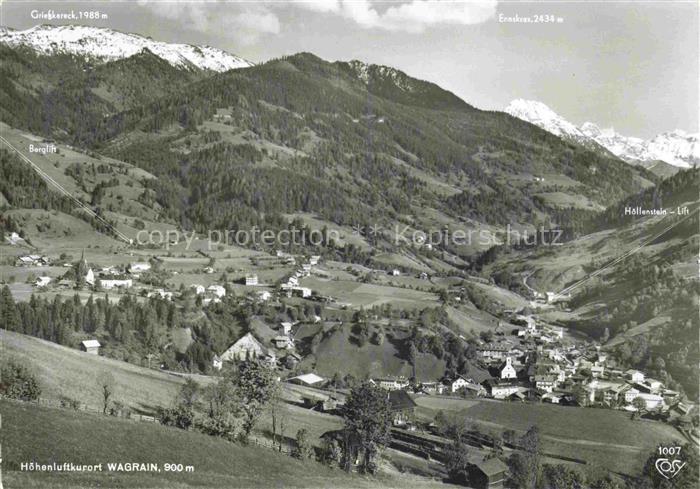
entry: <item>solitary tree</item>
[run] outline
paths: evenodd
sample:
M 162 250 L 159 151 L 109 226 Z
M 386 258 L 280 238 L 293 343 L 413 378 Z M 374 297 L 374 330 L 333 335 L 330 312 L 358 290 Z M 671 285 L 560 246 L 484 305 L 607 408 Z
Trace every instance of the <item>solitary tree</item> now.
M 98 384 L 100 388 L 102 400 L 103 408 L 103 414 L 106 414 L 109 407 L 110 402 L 114 395 L 115 387 L 115 380 L 112 374 L 108 371 L 104 371 L 98 378 Z
M 232 379 L 240 409 L 243 415 L 243 429 L 242 440 L 246 442 L 259 417 L 270 400 L 273 394 L 273 388 L 276 382 L 274 378 L 272 370 L 257 361 L 251 361 L 240 364 L 238 370 L 234 374 Z
M 643 398 L 639 397 L 635 397 L 632 402 L 632 406 L 636 409 L 635 410 L 633 414 L 633 417 L 639 417 L 646 409 L 646 403 Z
M 364 472 L 373 473 L 377 470 L 374 458 L 378 451 L 390 442 L 390 427 L 391 423 L 390 406 L 387 394 L 385 391 L 374 386 L 366 380 L 352 389 L 346 401 L 343 414 L 347 432 L 355 436 L 359 443 L 364 453 L 362 468 Z

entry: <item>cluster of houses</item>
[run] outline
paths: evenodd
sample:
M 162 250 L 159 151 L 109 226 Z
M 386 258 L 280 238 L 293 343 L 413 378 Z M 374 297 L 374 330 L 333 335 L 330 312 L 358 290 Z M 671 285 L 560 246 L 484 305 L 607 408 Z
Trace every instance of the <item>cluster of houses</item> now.
M 270 347 L 263 345 L 252 333 L 248 333 L 238 340 L 220 355 L 215 355 L 212 364 L 213 368 L 219 370 L 223 368 L 224 362 L 237 362 L 255 360 L 260 361 L 272 367 L 281 366 L 292 369 L 303 359 L 296 351 L 293 335 L 293 328 L 297 323 L 281 322 L 278 327 L 278 334 L 270 339 Z
M 309 298 L 312 294 L 311 288 L 306 287 L 302 287 L 299 282 L 301 278 L 307 277 L 312 273 L 312 268 L 318 264 L 320 259 L 319 255 L 313 255 L 280 284 L 280 292 L 288 297 L 296 296 L 304 298 Z
M 580 348 L 562 341 L 563 335 L 561 329 L 535 323 L 534 319 L 527 317 L 525 321 L 526 328 L 518 332 L 518 342 L 506 339 L 481 344 L 477 349 L 478 368 L 474 368 L 466 375 L 460 375 L 415 385 L 403 377 L 385 377 L 372 380 L 376 385 L 389 391 L 410 390 L 421 393 L 443 395 L 464 395 L 505 400 L 534 400 L 558 404 L 588 405 L 633 411 L 641 409 L 652 412 L 666 412 L 676 408 L 681 416 L 685 414 L 683 405 L 679 405 L 679 393 L 665 387 L 661 381 L 646 377 L 644 373 L 636 370 L 621 371 L 610 364 L 607 354 L 601 351 L 599 346 Z
M 226 296 L 226 289 L 223 285 L 213 284 L 207 287 L 200 284 L 192 284 L 190 287 L 194 292 L 198 296 L 203 296 L 202 302 L 205 306 L 211 303 L 217 303 L 221 302 L 222 298 Z

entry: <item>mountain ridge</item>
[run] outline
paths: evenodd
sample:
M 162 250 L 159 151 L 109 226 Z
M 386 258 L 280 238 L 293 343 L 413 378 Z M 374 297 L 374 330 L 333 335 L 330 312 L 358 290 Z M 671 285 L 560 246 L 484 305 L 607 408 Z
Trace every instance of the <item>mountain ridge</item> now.
M 586 122 L 579 127 L 566 120 L 542 102 L 520 99 L 515 99 L 503 110 L 508 114 L 536 125 L 553 134 L 589 147 L 594 145 L 604 149 L 615 156 L 634 164 L 662 161 L 679 168 L 689 168 L 700 161 L 700 138 L 698 134 L 692 134 L 678 129 L 661 133 L 648 140 L 621 135 L 611 128 L 603 129 L 591 122 Z
M 78 25 L 56 26 L 43 24 L 21 31 L 4 28 L 0 31 L 0 43 L 13 47 L 24 46 L 41 55 L 50 55 L 63 53 L 86 58 L 101 63 L 124 59 L 139 53 L 145 49 L 168 62 L 174 67 L 220 72 L 253 66 L 251 62 L 222 50 L 205 45 L 201 46 L 156 41 L 138 34 L 124 33 L 112 29 Z

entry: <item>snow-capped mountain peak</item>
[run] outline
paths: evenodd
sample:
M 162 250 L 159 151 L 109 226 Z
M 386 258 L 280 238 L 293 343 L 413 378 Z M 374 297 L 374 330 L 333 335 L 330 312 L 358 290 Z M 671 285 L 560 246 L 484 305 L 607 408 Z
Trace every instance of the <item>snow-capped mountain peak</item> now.
M 633 163 L 662 161 L 678 167 L 688 168 L 694 164 L 700 163 L 700 144 L 698 134 L 690 134 L 680 130 L 662 133 L 649 140 L 625 136 L 618 133 L 612 128 L 601 128 L 592 122 L 585 122 L 579 127 L 569 122 L 541 102 L 518 99 L 510 103 L 504 111 L 513 116 L 536 125 L 549 132 L 562 138 L 572 140 L 587 146 L 597 145 L 606 149 L 611 153 L 624 160 Z
M 567 121 L 552 110 L 542 102 L 517 99 L 511 102 L 505 110 L 506 113 L 518 118 L 532 123 L 551 133 L 561 137 L 566 136 L 574 138 L 580 138 L 584 136 L 579 129 L 574 125 Z
M 87 26 L 68 26 L 41 25 L 22 31 L 7 29 L 0 31 L 0 43 L 15 47 L 22 46 L 30 48 L 40 55 L 48 55 L 64 53 L 87 58 L 96 62 L 108 62 L 129 57 L 146 49 L 177 68 L 197 69 L 221 72 L 236 68 L 242 68 L 252 66 L 250 62 L 239 57 L 213 47 L 160 42 L 139 35 L 124 33 L 110 29 Z

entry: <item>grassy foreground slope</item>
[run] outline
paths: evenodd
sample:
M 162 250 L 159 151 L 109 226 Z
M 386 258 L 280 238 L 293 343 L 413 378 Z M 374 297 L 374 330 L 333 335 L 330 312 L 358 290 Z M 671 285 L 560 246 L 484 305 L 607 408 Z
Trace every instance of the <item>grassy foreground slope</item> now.
M 115 378 L 115 399 L 137 411 L 149 414 L 157 407 L 170 405 L 180 387 L 184 382 L 184 377 L 148 369 L 120 361 L 89 354 L 40 339 L 0 329 L 0 357 L 11 356 L 17 358 L 30 367 L 38 377 L 42 390 L 41 398 L 54 399 L 69 398 L 93 407 L 101 407 L 101 394 L 97 379 L 105 372 L 109 372 Z M 205 382 L 206 378 L 198 375 L 198 380 Z
M 154 424 L 138 422 L 92 414 L 47 408 L 2 400 L 0 406 L 4 421 L 2 433 L 4 480 L 7 488 L 70 488 L 75 489 L 92 487 L 113 488 L 166 488 L 170 489 L 195 487 L 256 488 L 283 487 L 302 487 L 306 488 L 437 487 L 439 483 L 405 477 L 393 478 L 386 476 L 367 478 L 328 468 L 315 462 L 302 462 L 266 448 L 233 444 L 220 439 L 193 432 L 187 432 Z M 20 463 L 33 461 L 39 463 L 58 463 L 103 464 L 103 472 L 84 473 L 62 473 L 20 472 Z M 106 463 L 157 463 L 162 472 L 109 472 Z M 164 463 L 178 463 L 195 468 L 193 472 L 183 471 L 179 473 L 165 472 Z

